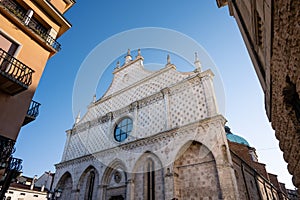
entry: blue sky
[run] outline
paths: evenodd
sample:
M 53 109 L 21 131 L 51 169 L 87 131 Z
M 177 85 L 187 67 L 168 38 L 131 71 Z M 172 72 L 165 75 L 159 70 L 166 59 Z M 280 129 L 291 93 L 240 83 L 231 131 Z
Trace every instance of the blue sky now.
M 59 53 L 49 60 L 35 95 L 34 99 L 42 104 L 38 118 L 33 122 L 22 128 L 16 146 L 17 150 L 15 156 L 23 159 L 23 173 L 29 176 L 40 175 L 45 171 L 54 171 L 54 164 L 60 162 L 66 138 L 65 130 L 70 129 L 74 122 L 72 110 L 72 98 L 74 82 L 78 71 L 83 61 L 97 45 L 111 36 L 130 29 L 146 27 L 158 27 L 172 29 L 187 35 L 195 40 L 204 47 L 215 63 L 222 79 L 226 97 L 226 112 L 225 116 L 233 132 L 247 139 L 249 143 L 257 149 L 259 161 L 267 164 L 267 171 L 278 175 L 279 181 L 286 183 L 288 188 L 293 188 L 286 166 L 273 131 L 265 114 L 263 93 L 234 18 L 229 16 L 227 8 L 218 9 L 215 0 L 199 1 L 194 0 L 186 1 L 157 0 L 147 1 L 130 0 L 126 1 L 108 1 L 91 0 L 87 1 L 79 1 L 64 15 L 74 26 L 58 40 L 62 45 L 62 49 Z M 102 96 L 101 91 L 107 88 L 112 76 L 106 72 L 105 79 L 98 88 L 97 97 Z M 124 47 L 125 54 L 128 47 Z M 156 60 L 152 56 L 151 61 Z

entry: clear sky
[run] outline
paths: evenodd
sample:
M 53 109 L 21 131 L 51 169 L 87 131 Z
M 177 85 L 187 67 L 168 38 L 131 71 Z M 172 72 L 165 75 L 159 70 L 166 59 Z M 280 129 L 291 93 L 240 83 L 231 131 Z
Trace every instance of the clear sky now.
M 259 161 L 267 164 L 267 169 L 270 173 L 277 174 L 280 182 L 284 182 L 288 188 L 294 188 L 291 181 L 291 177 L 288 172 L 276 139 L 274 133 L 266 116 L 264 106 L 264 98 L 262 90 L 234 18 L 229 16 L 227 8 L 218 9 L 215 0 L 200 0 L 179 1 L 163 0 L 142 1 L 132 0 L 122 1 L 118 0 L 104 1 L 95 0 L 79 1 L 69 10 L 65 16 L 74 26 L 58 40 L 62 45 L 62 49 L 59 53 L 49 60 L 35 95 L 34 99 L 42 104 L 39 115 L 35 121 L 22 128 L 16 146 L 17 151 L 14 156 L 23 159 L 23 171 L 26 176 L 40 175 L 45 171 L 55 171 L 54 164 L 60 162 L 66 138 L 65 130 L 70 129 L 74 122 L 72 110 L 72 95 L 75 78 L 81 64 L 87 56 L 99 43 L 116 34 L 133 28 L 152 27 L 158 27 L 172 29 L 187 35 L 195 40 L 205 48 L 215 63 L 222 78 L 226 97 L 226 112 L 225 116 L 228 121 L 227 125 L 231 127 L 232 132 L 244 137 L 257 150 Z M 111 77 L 107 72 L 107 80 L 97 88 L 108 88 Z M 102 96 L 101 91 L 97 89 L 97 97 Z

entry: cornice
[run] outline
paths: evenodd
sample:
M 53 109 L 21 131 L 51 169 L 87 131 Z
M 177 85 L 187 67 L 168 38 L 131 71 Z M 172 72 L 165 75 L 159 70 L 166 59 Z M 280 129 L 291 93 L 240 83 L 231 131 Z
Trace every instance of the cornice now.
M 194 131 L 198 127 L 208 128 L 215 125 L 217 123 L 224 124 L 226 120 L 222 115 L 217 115 L 212 117 L 203 119 L 180 127 L 176 127 L 156 134 L 148 137 L 142 138 L 114 147 L 96 152 L 97 153 L 90 154 L 77 158 L 59 163 L 55 165 L 56 169 L 60 169 L 70 165 L 73 165 L 88 161 L 97 160 L 95 159 L 108 155 L 115 154 L 121 150 L 126 151 L 139 148 L 139 147 L 152 145 L 158 143 L 164 143 L 171 138 L 179 137 L 185 134 L 189 131 Z

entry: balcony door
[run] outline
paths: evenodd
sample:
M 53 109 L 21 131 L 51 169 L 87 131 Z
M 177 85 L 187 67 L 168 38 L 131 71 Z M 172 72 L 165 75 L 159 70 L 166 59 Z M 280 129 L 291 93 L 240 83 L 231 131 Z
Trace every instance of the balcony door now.
M 12 56 L 14 56 L 19 45 L 13 41 L 6 37 L 2 34 L 0 33 L 0 69 L 2 71 L 8 71 L 9 69 L 9 64 L 11 61 Z
M 13 41 L 9 39 L 0 33 L 0 48 L 1 48 L 9 54 L 13 56 L 14 56 L 15 53 L 18 47 L 18 44 L 17 44 Z

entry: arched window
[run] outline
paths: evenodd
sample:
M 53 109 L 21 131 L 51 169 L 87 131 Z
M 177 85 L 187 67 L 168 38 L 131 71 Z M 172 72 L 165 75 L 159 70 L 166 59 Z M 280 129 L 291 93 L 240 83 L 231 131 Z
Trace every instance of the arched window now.
M 93 192 L 95 179 L 95 172 L 93 171 L 91 171 L 87 180 L 87 191 L 86 189 L 87 193 L 87 200 L 92 200 L 93 196 Z
M 144 175 L 145 179 L 145 199 L 148 200 L 155 200 L 155 175 L 154 164 L 153 160 L 149 159 L 148 159 L 146 163 L 146 171 Z

